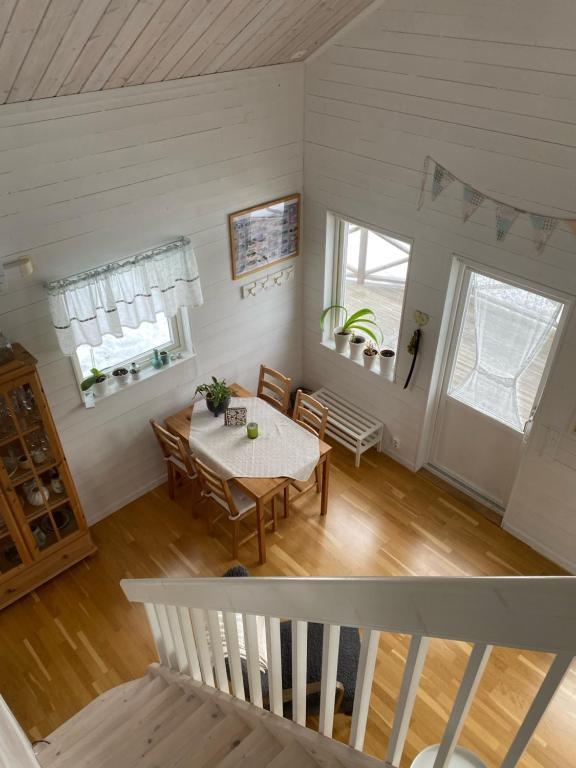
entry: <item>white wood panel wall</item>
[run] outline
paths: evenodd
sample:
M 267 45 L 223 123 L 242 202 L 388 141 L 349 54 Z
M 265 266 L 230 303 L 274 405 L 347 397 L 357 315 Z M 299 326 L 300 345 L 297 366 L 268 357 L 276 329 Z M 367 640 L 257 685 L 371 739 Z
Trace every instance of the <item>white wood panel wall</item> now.
M 306 273 L 305 278 L 305 376 L 308 386 L 328 386 L 382 418 L 387 426 L 386 450 L 410 467 L 416 466 L 452 255 L 456 253 L 576 295 L 576 239 L 564 229 L 557 230 L 542 256 L 535 255 L 528 222 L 519 220 L 503 245 L 495 243 L 494 208 L 486 204 L 466 225 L 461 222 L 461 188 L 454 186 L 419 212 L 416 207 L 424 158 L 428 153 L 475 186 L 519 206 L 559 215 L 575 215 L 574 180 L 576 169 L 576 52 L 566 38 L 576 19 L 576 7 L 568 0 L 554 0 L 547 14 L 536 0 L 512 0 L 508 2 L 464 0 L 387 0 L 306 65 L 305 154 Z M 403 332 L 399 347 L 398 382 L 393 385 L 319 345 L 319 316 L 324 300 L 325 222 L 330 209 L 415 240 Z M 540 549 L 575 570 L 574 547 L 576 520 L 574 514 L 575 462 L 560 464 L 530 449 L 531 468 L 521 473 L 510 503 L 509 525 Z M 540 412 L 539 427 L 567 435 L 575 417 L 576 324 L 571 320 Z M 411 360 L 405 350 L 413 330 L 412 313 L 417 308 L 430 314 L 412 388 L 406 392 L 401 388 Z M 392 437 L 399 438 L 399 450 L 392 449 Z
M 240 300 L 240 282 L 232 282 L 227 230 L 227 213 L 302 189 L 302 65 L 288 65 L 269 69 L 210 76 L 184 81 L 0 107 L 0 259 L 25 252 L 33 257 L 38 270 L 31 279 L 17 280 L 11 271 L 0 300 L 0 327 L 39 359 L 41 376 L 89 521 L 99 519 L 162 481 L 164 469 L 148 423 L 150 417 L 162 418 L 187 404 L 196 385 L 212 374 L 255 387 L 259 363 L 265 361 L 298 379 L 300 371 L 300 266 L 295 281 L 248 300 Z M 101 402 L 92 411 L 83 408 L 70 361 L 61 355 L 50 327 L 42 281 L 96 266 L 167 241 L 182 233 L 189 236 L 197 254 L 205 300 L 204 306 L 190 312 L 197 357 Z

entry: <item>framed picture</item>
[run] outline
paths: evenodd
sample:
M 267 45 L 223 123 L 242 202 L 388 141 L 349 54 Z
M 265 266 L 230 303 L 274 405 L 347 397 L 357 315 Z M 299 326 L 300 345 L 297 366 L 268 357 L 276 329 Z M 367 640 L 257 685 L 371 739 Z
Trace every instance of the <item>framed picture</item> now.
M 233 279 L 237 280 L 253 272 L 267 268 L 285 260 L 299 255 L 300 241 L 300 194 L 295 194 L 228 215 L 229 223 L 231 250 Z
M 233 407 L 226 409 L 224 414 L 225 420 L 225 426 L 238 426 L 245 425 L 247 420 L 247 407 Z

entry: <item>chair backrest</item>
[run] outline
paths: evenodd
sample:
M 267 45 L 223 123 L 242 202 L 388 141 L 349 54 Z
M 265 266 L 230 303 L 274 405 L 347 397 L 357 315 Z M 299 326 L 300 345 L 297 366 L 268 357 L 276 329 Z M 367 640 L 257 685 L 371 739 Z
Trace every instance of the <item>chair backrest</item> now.
M 291 379 L 276 370 L 261 364 L 258 385 L 257 396 L 275 407 L 284 413 L 288 412 L 290 400 Z
M 313 397 L 297 390 L 295 404 L 293 415 L 293 420 L 309 431 L 316 435 L 323 441 L 329 413 L 329 409 Z
M 181 438 L 173 434 L 153 419 L 150 419 L 150 423 L 160 446 L 165 460 L 170 461 L 174 460 L 178 463 L 184 465 L 189 476 L 193 477 L 195 473 L 191 455 L 184 444 Z
M 221 501 L 228 507 L 231 517 L 237 517 L 238 511 L 227 481 L 223 479 L 209 467 L 197 458 L 193 458 L 193 462 L 197 473 L 201 488 L 201 492 L 204 497 L 214 496 Z

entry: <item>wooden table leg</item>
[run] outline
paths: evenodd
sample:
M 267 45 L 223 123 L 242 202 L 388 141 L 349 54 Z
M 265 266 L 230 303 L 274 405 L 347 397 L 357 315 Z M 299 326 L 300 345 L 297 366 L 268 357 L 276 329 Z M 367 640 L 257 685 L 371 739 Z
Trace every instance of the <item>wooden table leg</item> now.
M 330 470 L 330 453 L 327 453 L 323 463 L 322 476 L 321 507 L 321 515 L 326 516 L 328 509 L 329 478 Z
M 260 564 L 264 564 L 266 560 L 265 525 L 265 507 L 262 499 L 258 497 L 256 504 L 258 534 L 259 560 Z

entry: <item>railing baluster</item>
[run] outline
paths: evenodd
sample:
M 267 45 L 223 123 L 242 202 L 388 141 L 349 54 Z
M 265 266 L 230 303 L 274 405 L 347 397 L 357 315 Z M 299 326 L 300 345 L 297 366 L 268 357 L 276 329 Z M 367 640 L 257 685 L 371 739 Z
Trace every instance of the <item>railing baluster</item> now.
M 269 697 L 270 703 L 270 710 L 279 716 L 283 716 L 282 679 L 281 658 L 280 627 L 280 619 L 273 617 L 266 617 L 266 629 L 268 672 Z
M 224 612 L 223 617 L 225 629 L 231 683 L 234 696 L 239 699 L 245 700 L 244 682 L 242 673 L 241 660 L 239 649 L 237 618 L 236 613 Z
M 301 725 L 305 725 L 306 719 L 306 691 L 307 669 L 307 622 L 297 620 L 293 620 L 291 625 L 292 635 L 292 717 L 293 721 Z
M 190 615 L 188 609 L 179 605 L 178 610 L 178 617 L 187 657 L 189 673 L 194 680 L 201 681 L 201 673 L 196 645 Z
M 192 624 L 203 682 L 210 686 L 215 687 L 211 658 L 207 640 L 205 611 L 197 608 L 191 608 L 190 612 Z
M 222 642 L 221 628 L 218 611 L 212 610 L 207 611 L 208 619 L 208 625 L 210 634 L 212 655 L 216 677 L 217 687 L 222 691 L 228 693 L 229 688 Z
M 167 618 L 174 644 L 175 652 L 178 668 L 181 673 L 184 673 L 188 671 L 188 662 L 178 618 L 177 607 L 168 604 L 166 607 Z
M 349 745 L 358 750 L 362 750 L 364 741 L 373 679 L 380 635 L 380 631 L 369 629 L 364 629 L 362 640 L 358 667 L 351 727 L 349 741 Z
M 467 716 L 491 653 L 492 646 L 477 643 L 473 648 L 461 683 L 440 745 L 432 768 L 444 768 L 449 765 Z
M 332 737 L 335 701 L 340 633 L 339 625 L 325 624 L 323 628 L 323 640 L 322 661 L 320 707 L 319 730 L 324 736 Z
M 246 647 L 249 690 L 250 696 L 250 701 L 255 705 L 262 708 L 263 704 L 260 670 L 257 626 L 256 615 L 244 614 L 243 616 L 245 641 Z
M 144 603 L 144 606 L 159 659 L 160 663 L 168 668 L 169 664 L 168 656 L 157 615 L 153 604 L 149 603 Z
M 386 757 L 386 761 L 393 766 L 399 766 L 402 756 L 420 679 L 429 645 L 429 638 L 414 636 L 411 640 L 405 665 L 404 673 L 396 707 L 396 711 Z
M 523 754 L 530 739 L 567 672 L 574 657 L 570 654 L 557 654 L 554 659 L 544 680 L 541 685 L 507 754 L 500 768 L 515 768 Z
M 165 648 L 168 661 L 167 665 L 172 669 L 178 669 L 178 663 L 175 646 L 167 616 L 166 606 L 162 604 L 155 604 L 154 606 Z

